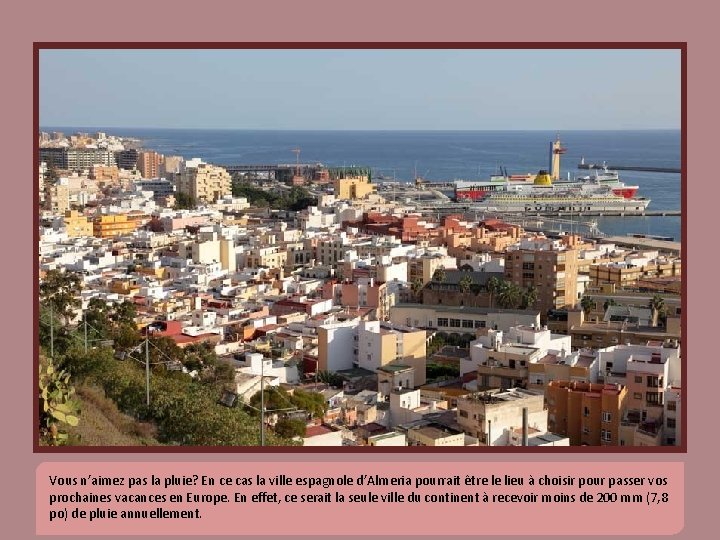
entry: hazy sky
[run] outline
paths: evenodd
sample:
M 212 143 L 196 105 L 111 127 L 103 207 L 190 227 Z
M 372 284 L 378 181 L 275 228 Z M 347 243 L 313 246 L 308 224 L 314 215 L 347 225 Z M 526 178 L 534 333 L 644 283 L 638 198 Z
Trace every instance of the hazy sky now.
M 40 52 L 40 126 L 268 129 L 560 129 L 680 129 L 680 51 L 672 50 L 291 50 L 44 50 Z

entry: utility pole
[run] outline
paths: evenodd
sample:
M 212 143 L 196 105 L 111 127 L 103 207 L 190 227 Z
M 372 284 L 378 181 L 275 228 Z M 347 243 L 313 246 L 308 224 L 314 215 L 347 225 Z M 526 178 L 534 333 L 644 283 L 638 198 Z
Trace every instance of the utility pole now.
M 146 362 L 146 404 L 149 408 L 150 404 L 150 373 L 149 350 L 149 336 L 146 336 L 145 344 Z
M 260 412 L 261 432 L 261 439 L 260 446 L 264 446 L 265 442 L 265 428 L 264 417 L 265 413 L 264 398 L 264 357 L 261 361 L 261 408 Z
M 50 304 L 50 337 L 51 355 L 51 359 L 54 360 L 54 326 L 53 307 L 51 302 Z
M 85 354 L 87 354 L 88 350 L 88 343 L 87 328 L 86 313 L 87 312 L 83 311 L 83 316 L 84 336 L 84 346 Z

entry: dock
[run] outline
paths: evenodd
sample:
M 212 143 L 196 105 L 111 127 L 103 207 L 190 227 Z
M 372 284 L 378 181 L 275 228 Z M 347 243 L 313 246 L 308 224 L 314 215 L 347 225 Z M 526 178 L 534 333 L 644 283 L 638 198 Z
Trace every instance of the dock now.
M 593 169 L 623 170 L 630 171 L 652 172 L 663 173 L 681 173 L 681 169 L 677 168 L 662 167 L 640 166 L 606 164 L 586 163 L 582 160 L 578 165 L 578 169 L 592 170 Z

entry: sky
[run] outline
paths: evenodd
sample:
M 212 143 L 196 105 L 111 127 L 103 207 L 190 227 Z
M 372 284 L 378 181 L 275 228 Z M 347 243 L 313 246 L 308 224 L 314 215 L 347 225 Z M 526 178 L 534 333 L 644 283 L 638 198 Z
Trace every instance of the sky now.
M 298 49 L 276 50 L 45 50 L 39 52 L 40 126 L 90 127 L 327 130 L 465 130 L 680 129 L 681 116 L 680 50 L 540 50 L 318 50 Z

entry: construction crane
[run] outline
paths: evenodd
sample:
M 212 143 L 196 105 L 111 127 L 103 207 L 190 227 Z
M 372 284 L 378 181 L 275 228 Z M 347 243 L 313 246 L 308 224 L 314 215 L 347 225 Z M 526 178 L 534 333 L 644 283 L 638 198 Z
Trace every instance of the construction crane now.
M 292 149 L 292 152 L 296 154 L 296 165 L 295 174 L 293 178 L 293 185 L 300 185 L 304 183 L 304 179 L 300 173 L 300 165 L 299 158 L 301 150 L 297 147 Z

